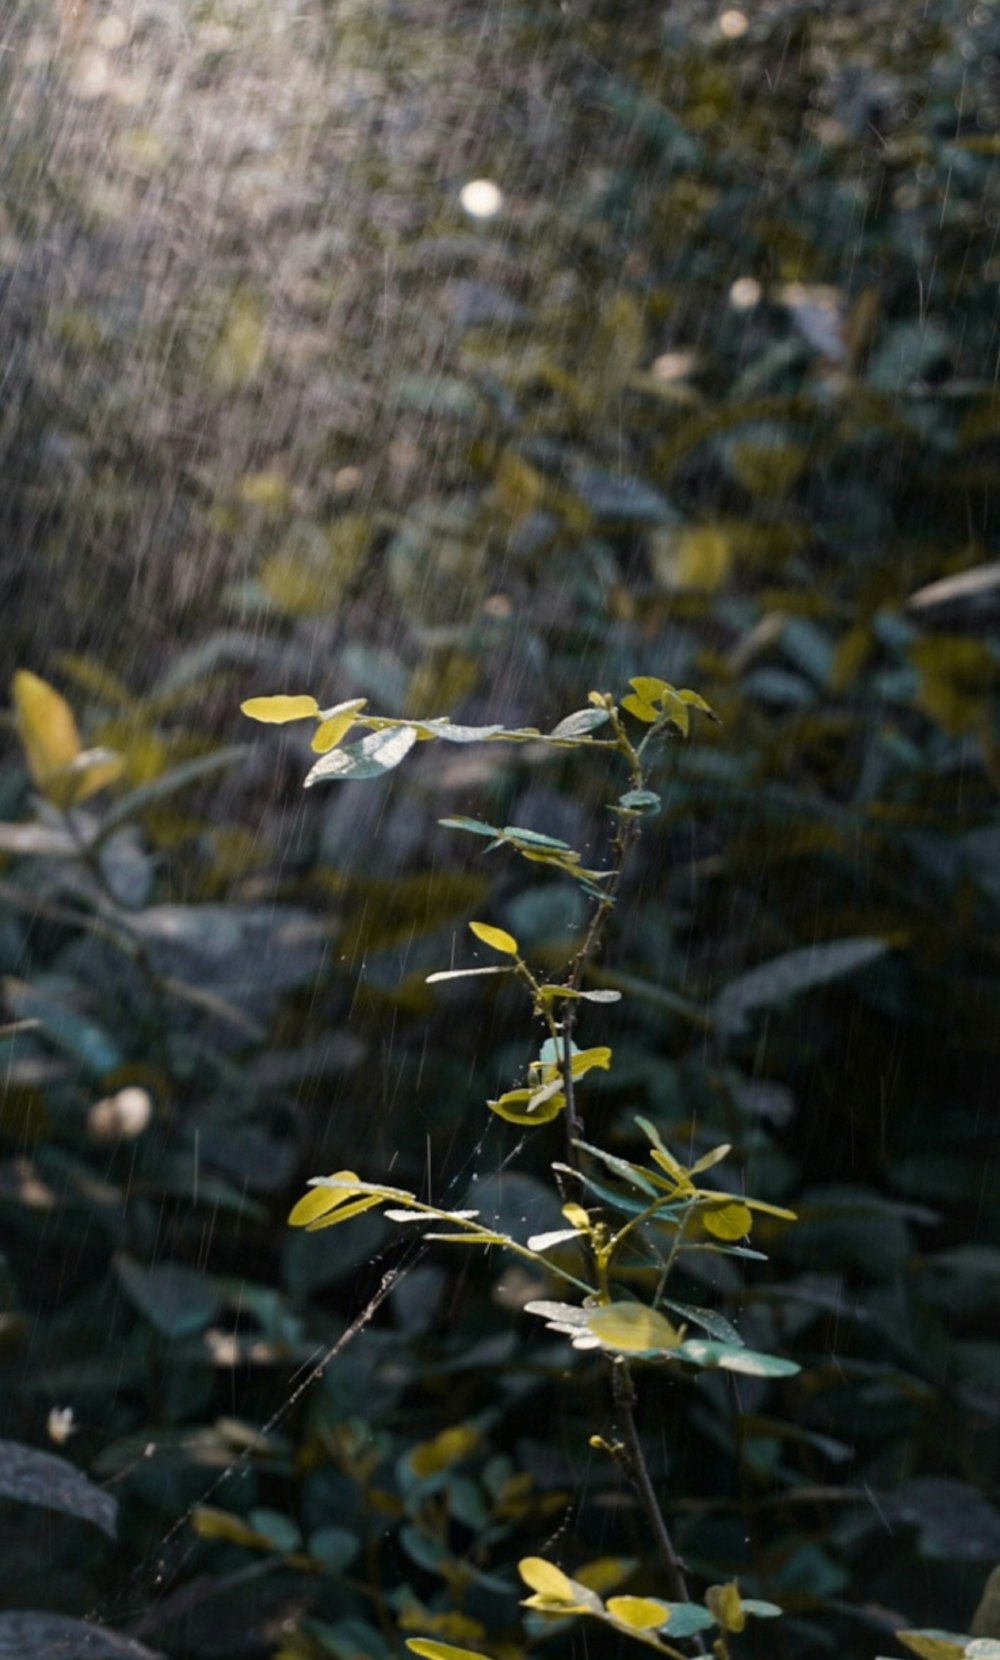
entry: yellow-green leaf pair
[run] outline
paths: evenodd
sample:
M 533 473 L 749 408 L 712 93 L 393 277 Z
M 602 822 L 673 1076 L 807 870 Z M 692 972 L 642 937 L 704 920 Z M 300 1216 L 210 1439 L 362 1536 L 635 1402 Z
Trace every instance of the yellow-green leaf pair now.
M 622 708 L 645 724 L 651 725 L 665 718 L 687 738 L 690 730 L 690 709 L 697 709 L 714 721 L 718 718 L 700 695 L 687 689 L 678 690 L 663 680 L 648 676 L 636 676 L 629 681 L 634 691 L 622 700 Z
M 311 741 L 311 747 L 314 752 L 324 754 L 335 748 L 354 724 L 357 714 L 367 705 L 367 699 L 361 698 L 348 700 L 327 710 L 321 710 L 315 698 L 309 694 L 264 696 L 252 698 L 241 703 L 241 712 L 255 721 L 267 724 L 284 724 L 312 718 L 319 723 Z
M 65 811 L 82 803 L 122 774 L 123 758 L 109 750 L 101 749 L 84 750 L 72 710 L 56 690 L 41 678 L 26 670 L 18 670 L 13 677 L 12 691 L 17 727 L 32 782 L 51 804 Z
M 529 1069 L 530 1085 L 507 1092 L 497 1100 L 487 1102 L 493 1112 L 515 1124 L 535 1125 L 547 1122 L 558 1116 L 566 1104 L 562 1063 L 548 1062 L 534 1062 Z M 595 1068 L 608 1070 L 611 1059 L 611 1049 L 605 1045 L 574 1053 L 572 1057 L 570 1070 L 574 1083 Z

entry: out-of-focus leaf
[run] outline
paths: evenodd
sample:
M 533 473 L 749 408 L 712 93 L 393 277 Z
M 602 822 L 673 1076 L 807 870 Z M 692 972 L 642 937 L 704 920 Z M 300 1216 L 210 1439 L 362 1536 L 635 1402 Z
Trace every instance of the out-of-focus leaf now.
M 19 1611 L 0 1614 L 0 1660 L 159 1660 L 158 1653 L 136 1641 L 102 1626 L 54 1613 Z
M 204 1331 L 220 1308 L 220 1296 L 205 1276 L 181 1264 L 161 1264 L 145 1268 L 127 1256 L 118 1256 L 115 1265 L 120 1282 L 135 1307 L 168 1339 L 177 1340 Z
M 243 714 L 256 721 L 265 723 L 282 724 L 309 718 L 318 718 L 320 713 L 319 706 L 314 696 L 304 695 L 278 695 L 254 697 L 241 703 L 240 707 Z
M 92 1523 L 114 1540 L 117 1536 L 117 1500 L 94 1484 L 70 1462 L 50 1452 L 40 1451 L 13 1441 L 2 1441 L 0 1445 L 0 1497 L 59 1511 Z
M 892 948 L 889 941 L 865 936 L 822 942 L 786 953 L 757 966 L 724 987 L 713 1004 L 713 1016 L 718 1029 L 725 1034 L 741 1030 L 747 1016 L 759 1010 L 782 1005 L 807 990 L 836 981 L 864 969 L 885 955 Z
M 717 1368 L 751 1376 L 767 1378 L 786 1377 L 797 1374 L 801 1369 L 796 1363 L 782 1358 L 761 1353 L 740 1346 L 699 1339 L 686 1339 L 677 1350 L 678 1356 L 704 1368 Z

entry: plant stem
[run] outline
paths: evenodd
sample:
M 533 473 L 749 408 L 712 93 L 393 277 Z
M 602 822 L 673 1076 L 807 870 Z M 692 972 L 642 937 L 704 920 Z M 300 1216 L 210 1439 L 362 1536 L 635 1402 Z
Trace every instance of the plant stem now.
M 682 1602 L 691 1601 L 683 1563 L 674 1545 L 656 1497 L 635 1419 L 635 1388 L 626 1360 L 619 1358 L 612 1364 L 613 1395 L 624 1439 L 619 1461 L 635 1491 L 647 1520 L 666 1580 L 671 1600 Z M 695 1634 L 693 1640 L 698 1654 L 706 1653 L 700 1634 Z

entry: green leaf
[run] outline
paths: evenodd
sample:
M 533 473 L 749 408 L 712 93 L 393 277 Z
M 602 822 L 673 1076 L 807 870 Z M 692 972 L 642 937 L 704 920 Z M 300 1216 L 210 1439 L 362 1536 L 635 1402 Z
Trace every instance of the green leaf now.
M 280 724 L 318 717 L 320 713 L 319 705 L 314 697 L 307 695 L 277 695 L 251 698 L 241 703 L 240 707 L 243 714 L 256 721 L 271 724 Z
M 203 1275 L 183 1264 L 160 1264 L 145 1268 L 127 1256 L 121 1255 L 115 1259 L 115 1268 L 122 1286 L 135 1307 L 167 1338 L 175 1340 L 194 1335 L 204 1330 L 216 1316 L 221 1302 L 220 1294 Z
M 742 1598 L 742 1606 L 744 1613 L 751 1614 L 756 1617 L 769 1618 L 781 1617 L 784 1611 L 779 1605 L 766 1600 L 754 1598 Z M 996 1660 L 1000 1660 L 999 1655 Z
M 571 739 L 586 735 L 607 722 L 610 713 L 603 707 L 590 707 L 575 712 L 563 718 L 547 736 L 551 739 Z
M 495 838 L 501 834 L 498 828 L 476 819 L 459 815 L 438 820 L 439 824 L 444 827 L 458 829 L 490 838 Z
M 0 1614 L 0 1660 L 93 1660 L 160 1660 L 160 1656 L 134 1639 L 88 1620 L 84 1621 L 54 1613 L 20 1610 Z
M 113 1540 L 117 1537 L 117 1500 L 92 1482 L 69 1461 L 52 1453 L 6 1440 L 0 1442 L 0 1497 L 59 1511 L 95 1525 Z
M 473 920 L 468 926 L 475 937 L 492 949 L 508 955 L 517 957 L 519 949 L 517 940 L 505 930 Z
M 683 1638 L 707 1629 L 716 1623 L 711 1613 L 703 1606 L 693 1603 L 669 1602 L 665 1604 L 669 1611 L 669 1618 L 666 1628 L 666 1634 L 673 1638 Z
M 835 981 L 857 972 L 881 958 L 892 948 L 888 940 L 870 937 L 850 937 L 820 943 L 785 953 L 758 966 L 729 983 L 714 1001 L 713 1014 L 716 1025 L 723 1034 L 740 1031 L 748 1014 L 785 1003 L 809 989 Z
M 499 833 L 505 840 L 528 847 L 567 853 L 572 852 L 569 844 L 559 839 L 537 832 L 515 826 L 506 826 Z
M 679 1357 L 701 1367 L 711 1369 L 717 1368 L 747 1375 L 768 1378 L 786 1377 L 797 1374 L 801 1369 L 796 1363 L 736 1345 L 699 1339 L 687 1339 L 676 1351 Z
M 657 793 L 646 790 L 631 790 L 618 798 L 617 806 L 632 812 L 649 813 L 657 811 L 662 807 L 662 799 Z
M 309 787 L 324 780 L 347 781 L 381 776 L 401 763 L 418 739 L 417 728 L 409 725 L 395 725 L 370 733 L 359 742 L 344 749 L 336 749 L 316 762 L 305 777 L 304 786 Z

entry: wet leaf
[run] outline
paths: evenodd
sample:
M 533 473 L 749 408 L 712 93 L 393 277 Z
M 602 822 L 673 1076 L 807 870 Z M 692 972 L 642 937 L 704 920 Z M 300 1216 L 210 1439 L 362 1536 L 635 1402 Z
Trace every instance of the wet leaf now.
M 717 997 L 713 1009 L 716 1024 L 723 1033 L 733 1033 L 741 1029 L 747 1016 L 760 1010 L 782 1005 L 807 990 L 837 981 L 868 967 L 892 949 L 889 940 L 867 937 L 851 937 L 824 942 L 785 953 L 758 966 L 730 982 Z
M 12 1441 L 1 1441 L 0 1446 L 0 1497 L 55 1510 L 94 1524 L 112 1539 L 117 1537 L 117 1499 L 97 1486 L 65 1458 Z
M 323 756 L 309 771 L 303 781 L 306 788 L 322 781 L 346 781 L 380 777 L 400 764 L 417 741 L 418 733 L 414 726 L 400 725 L 372 732 L 358 743 Z
M 308 718 L 317 718 L 320 714 L 319 705 L 314 697 L 307 695 L 275 695 L 251 698 L 241 703 L 240 707 L 243 714 L 256 721 L 271 724 L 283 724 Z
M 794 1362 L 727 1343 L 697 1339 L 686 1339 L 677 1350 L 679 1357 L 702 1367 L 712 1369 L 717 1368 L 751 1376 L 767 1378 L 788 1377 L 796 1374 L 802 1369 Z
M 93 1623 L 46 1612 L 19 1611 L 0 1614 L 0 1660 L 158 1660 L 157 1652 L 132 1639 Z

